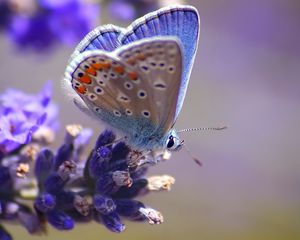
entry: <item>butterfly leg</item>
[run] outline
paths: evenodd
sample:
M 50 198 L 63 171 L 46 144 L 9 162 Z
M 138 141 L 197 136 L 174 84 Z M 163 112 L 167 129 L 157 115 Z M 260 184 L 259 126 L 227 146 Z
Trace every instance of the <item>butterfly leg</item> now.
M 130 162 L 129 166 L 130 165 L 133 169 L 134 168 L 147 165 L 154 165 L 162 161 L 164 161 L 170 159 L 171 155 L 171 153 L 170 152 L 166 150 L 162 151 L 149 151 L 143 152 L 134 150 L 129 153 L 128 158 Z

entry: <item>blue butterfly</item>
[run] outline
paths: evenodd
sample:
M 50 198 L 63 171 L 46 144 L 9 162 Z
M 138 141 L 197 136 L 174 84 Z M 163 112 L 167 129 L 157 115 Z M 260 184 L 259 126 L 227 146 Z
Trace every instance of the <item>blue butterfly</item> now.
M 83 111 L 122 132 L 127 138 L 131 145 L 140 151 L 148 150 L 152 151 L 165 150 L 177 150 L 183 145 L 173 127 L 183 104 L 197 48 L 199 33 L 199 16 L 197 10 L 191 6 L 177 5 L 160 9 L 134 21 L 128 28 L 122 28 L 111 25 L 106 25 L 98 27 L 89 33 L 79 44 L 72 55 L 67 66 L 64 79 L 68 90 L 72 93 L 75 104 Z

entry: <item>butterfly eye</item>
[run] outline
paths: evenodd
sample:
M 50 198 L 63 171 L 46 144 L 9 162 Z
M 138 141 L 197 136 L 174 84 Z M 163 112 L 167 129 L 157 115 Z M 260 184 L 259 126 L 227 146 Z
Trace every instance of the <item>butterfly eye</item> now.
M 168 138 L 167 143 L 167 148 L 172 148 L 174 145 L 175 144 L 173 136 L 172 135 Z

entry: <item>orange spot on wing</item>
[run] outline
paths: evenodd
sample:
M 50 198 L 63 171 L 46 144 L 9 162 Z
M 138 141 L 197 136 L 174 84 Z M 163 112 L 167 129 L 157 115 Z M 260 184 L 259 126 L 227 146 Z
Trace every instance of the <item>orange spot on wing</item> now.
M 103 62 L 105 63 L 102 63 L 104 69 L 110 69 L 111 65 L 111 63 L 107 62 Z
M 75 87 L 75 89 L 78 93 L 83 94 L 85 94 L 87 92 L 87 88 L 84 86 L 82 85 L 78 87 Z
M 86 70 L 85 72 L 94 76 L 98 75 L 97 74 L 96 70 L 92 67 L 91 67 L 87 69 Z
M 130 65 L 134 65 L 135 63 L 135 59 L 133 58 L 130 59 L 126 62 Z
M 91 84 L 92 80 L 91 77 L 86 74 L 85 75 L 79 78 L 79 81 L 82 83 L 87 84 Z
M 100 63 L 96 63 L 92 64 L 92 67 L 98 70 L 101 69 L 110 69 L 111 65 L 111 63 L 107 62 L 98 62 Z
M 102 68 L 102 64 L 100 63 L 95 63 L 91 65 L 94 69 L 98 70 Z
M 92 64 L 92 67 L 97 70 L 104 69 L 108 70 L 109 68 L 110 70 L 111 64 L 112 63 L 106 62 L 100 62 Z
M 136 81 L 138 78 L 138 74 L 135 72 L 129 72 L 127 73 L 129 78 L 134 81 Z
M 116 68 L 115 66 L 113 70 L 118 73 L 121 74 L 123 74 L 125 72 L 124 67 L 120 66 L 116 66 Z
M 143 54 L 138 54 L 137 57 L 139 60 L 144 61 L 146 58 L 147 57 Z

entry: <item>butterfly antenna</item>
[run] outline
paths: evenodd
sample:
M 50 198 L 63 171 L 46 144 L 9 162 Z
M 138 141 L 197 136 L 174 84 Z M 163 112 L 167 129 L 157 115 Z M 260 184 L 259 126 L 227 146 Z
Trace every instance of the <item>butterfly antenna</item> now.
M 184 140 L 182 140 L 181 143 L 183 147 L 191 158 L 194 160 L 197 165 L 202 166 L 203 165 L 201 161 L 192 154 L 191 152 L 184 143 Z
M 187 132 L 194 131 L 205 131 L 210 130 L 208 131 L 215 130 L 223 130 L 228 128 L 227 126 L 224 126 L 220 127 L 209 127 L 197 128 L 193 128 L 185 129 L 177 131 L 177 133 Z
M 191 153 L 191 152 L 184 143 L 184 140 L 181 140 L 180 144 L 186 151 L 190 157 L 194 160 L 197 165 L 202 166 L 202 162 Z M 179 140 L 178 137 L 177 139 Z

